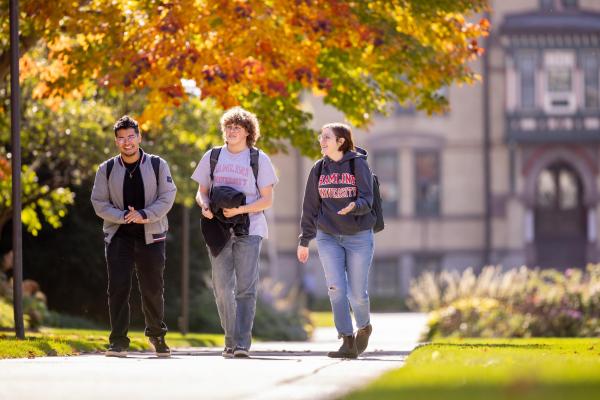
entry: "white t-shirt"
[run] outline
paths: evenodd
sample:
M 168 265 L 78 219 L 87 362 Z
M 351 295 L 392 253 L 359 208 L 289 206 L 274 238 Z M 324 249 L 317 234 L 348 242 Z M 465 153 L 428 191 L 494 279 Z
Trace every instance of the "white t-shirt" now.
M 260 196 L 255 183 L 255 178 L 250 163 L 250 150 L 248 149 L 236 154 L 229 152 L 226 146 L 223 146 L 219 155 L 219 158 L 214 171 L 214 186 L 228 186 L 237 190 L 245 194 L 246 198 L 246 205 L 255 202 Z M 259 150 L 258 177 L 257 179 L 259 188 L 263 188 L 271 185 L 275 185 L 278 181 L 274 168 L 269 157 L 263 152 Z M 207 187 L 211 188 L 210 171 L 210 158 L 211 150 L 208 150 L 203 156 L 191 177 L 195 181 L 201 185 Z M 266 218 L 263 212 L 249 213 L 250 222 L 249 235 L 258 235 L 264 238 L 268 238 L 268 230 Z

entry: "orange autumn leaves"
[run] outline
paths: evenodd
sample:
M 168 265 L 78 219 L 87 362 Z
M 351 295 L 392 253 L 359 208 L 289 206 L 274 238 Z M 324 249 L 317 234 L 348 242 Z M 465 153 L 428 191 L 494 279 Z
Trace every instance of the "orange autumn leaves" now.
M 140 119 L 149 123 L 159 122 L 188 97 L 181 79 L 194 80 L 203 98 L 212 98 L 224 109 L 256 95 L 296 102 L 301 91 L 310 90 L 326 96 L 326 101 L 348 114 L 358 124 L 368 122 L 362 116 L 381 108 L 388 102 L 412 102 L 434 111 L 441 106 L 431 94 L 442 86 L 457 82 L 472 82 L 476 77 L 466 63 L 481 54 L 480 38 L 490 29 L 486 19 L 473 23 L 473 13 L 482 11 L 487 3 L 482 0 L 453 2 L 428 0 L 353 1 L 329 0 L 204 0 L 142 1 L 126 0 L 73 2 L 57 0 L 43 23 L 29 23 L 47 45 L 45 54 L 38 54 L 35 68 L 31 68 L 39 79 L 36 95 L 50 98 L 80 93 L 86 80 L 90 80 L 100 87 L 127 92 L 144 92 L 148 101 Z M 43 10 L 46 3 L 39 0 L 23 0 L 29 10 L 38 2 Z M 43 19 L 39 13 L 32 17 Z

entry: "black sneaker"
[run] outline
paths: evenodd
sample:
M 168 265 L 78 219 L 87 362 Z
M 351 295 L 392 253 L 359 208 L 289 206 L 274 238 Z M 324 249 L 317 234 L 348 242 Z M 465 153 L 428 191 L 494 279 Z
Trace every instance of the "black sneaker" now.
M 225 358 L 233 358 L 234 356 L 234 349 L 230 347 L 225 347 L 223 351 L 222 352 L 222 356 Z
M 105 354 L 106 357 L 118 357 L 122 358 L 127 357 L 127 353 L 128 347 L 124 347 L 113 343 L 111 343 Z
M 237 358 L 249 358 L 249 350 L 244 348 L 238 347 L 236 347 L 233 352 L 234 357 Z
M 150 337 L 149 340 L 150 342 L 153 346 L 158 357 L 170 357 L 171 353 L 170 349 L 166 343 L 163 335 L 159 337 Z

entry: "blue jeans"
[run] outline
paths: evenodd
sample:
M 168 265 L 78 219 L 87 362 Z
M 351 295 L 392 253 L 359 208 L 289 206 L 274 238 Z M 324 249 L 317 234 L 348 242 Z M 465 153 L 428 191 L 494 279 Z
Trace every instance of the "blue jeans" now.
M 333 312 L 335 325 L 339 335 L 348 336 L 353 334 L 353 328 L 350 310 L 351 305 L 358 330 L 370 324 L 370 305 L 368 293 L 368 276 L 374 254 L 373 231 L 369 230 L 362 231 L 352 235 L 333 235 L 317 230 L 316 240 L 319 256 L 324 269 L 328 292 Z
M 258 263 L 262 237 L 255 235 L 232 236 L 224 249 L 215 257 L 210 256 L 212 271 L 213 290 L 222 327 L 225 333 L 225 346 L 232 348 L 238 347 L 249 349 L 251 344 L 251 334 L 256 308 L 258 276 Z

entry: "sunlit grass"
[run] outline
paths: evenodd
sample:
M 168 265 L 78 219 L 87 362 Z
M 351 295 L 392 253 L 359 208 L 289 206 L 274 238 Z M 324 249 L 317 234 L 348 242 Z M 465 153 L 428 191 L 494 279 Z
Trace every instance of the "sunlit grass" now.
M 600 398 L 600 339 L 554 339 L 536 338 L 532 339 L 479 339 L 445 340 L 417 348 L 408 358 L 404 367 L 387 373 L 364 389 L 349 395 L 346 399 L 404 399 L 485 400 L 508 399 L 512 400 L 531 399 L 583 399 Z
M 74 355 L 85 352 L 86 353 L 100 352 L 105 350 L 108 344 L 109 331 L 99 330 L 69 329 L 56 328 L 42 328 L 39 332 L 27 333 L 27 339 L 23 341 L 15 339 L 13 335 L 8 333 L 0 333 L 0 358 L 9 358 Z M 167 343 L 172 347 L 210 347 L 223 345 L 223 335 L 217 334 L 190 333 L 186 335 L 175 332 L 166 334 Z M 131 340 L 130 350 L 137 351 L 151 350 L 150 344 L 142 331 L 128 332 Z
M 323 328 L 324 327 L 334 327 L 334 323 L 333 316 L 332 312 L 318 312 L 314 311 L 310 313 L 310 318 L 315 327 Z

